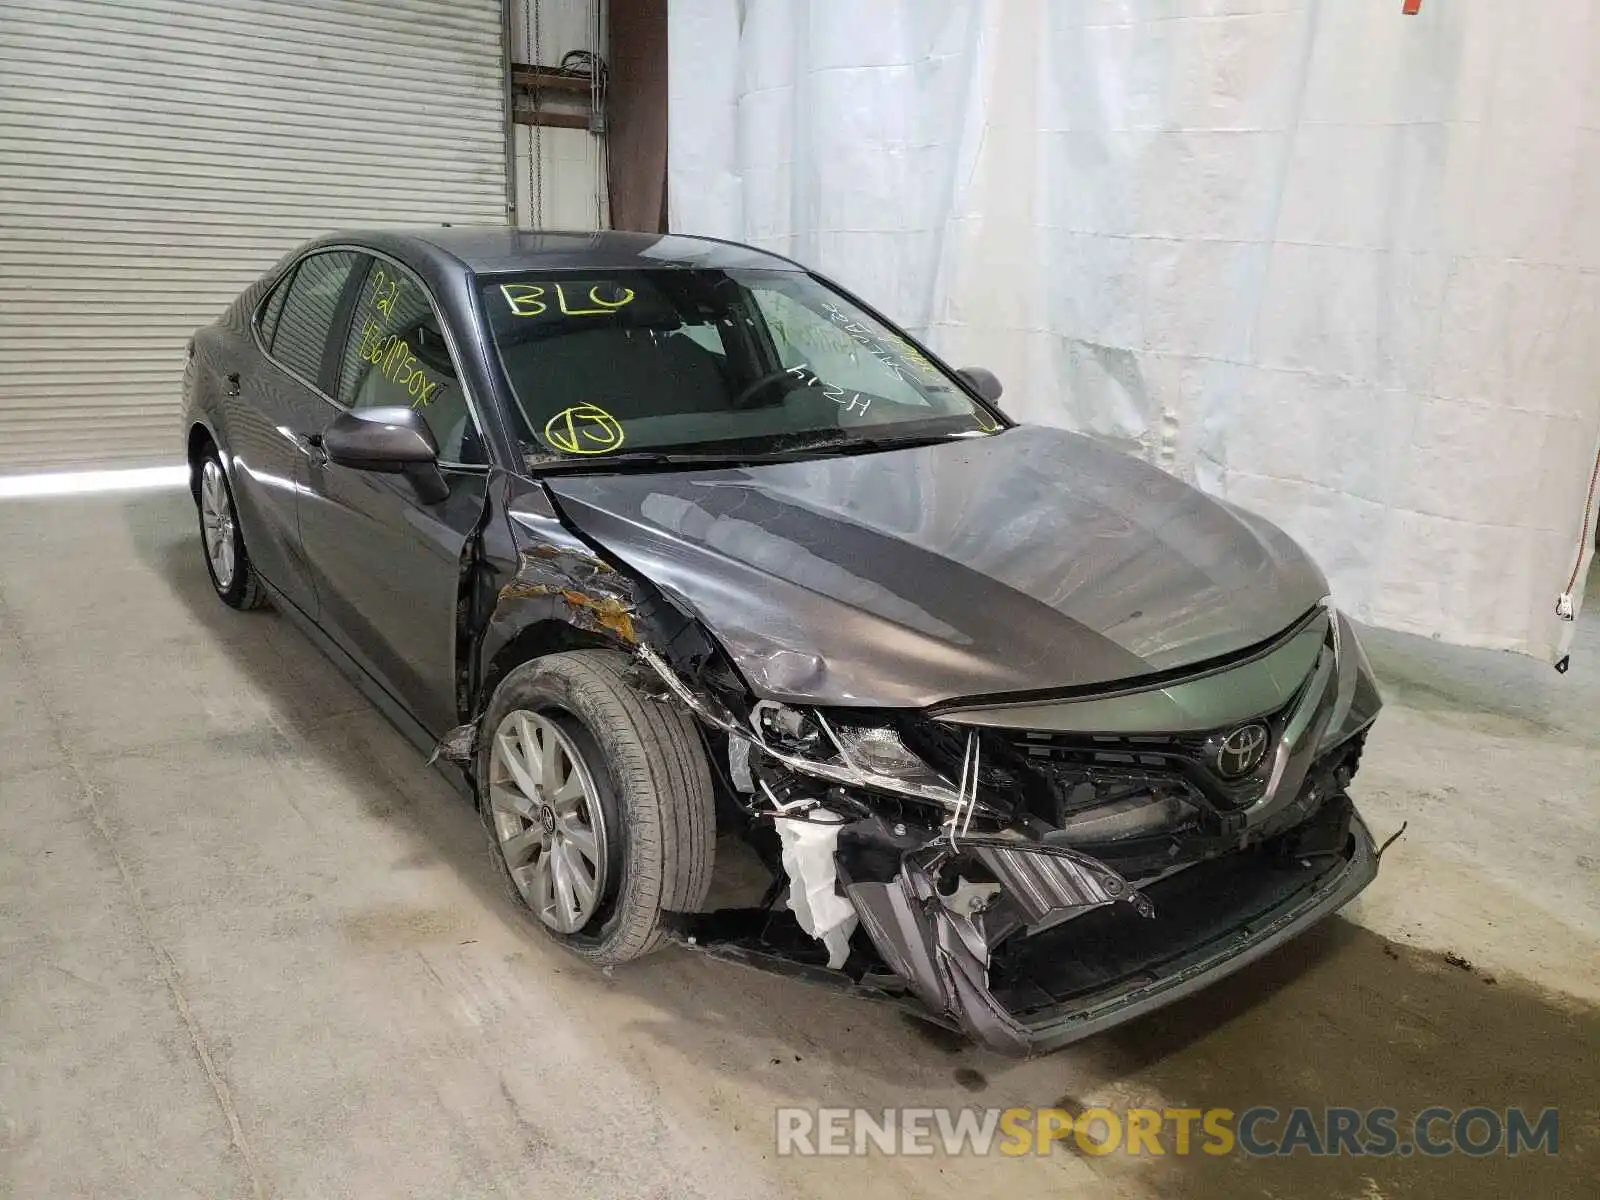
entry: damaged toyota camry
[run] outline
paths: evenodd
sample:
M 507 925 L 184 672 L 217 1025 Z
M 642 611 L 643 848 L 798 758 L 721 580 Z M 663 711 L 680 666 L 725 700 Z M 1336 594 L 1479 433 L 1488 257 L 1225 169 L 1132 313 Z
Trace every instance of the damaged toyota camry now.
M 1365 655 L 1313 562 L 1273 525 L 1081 435 L 1009 420 L 990 372 L 952 369 L 851 294 L 785 258 L 709 238 L 446 229 L 328 236 L 292 252 L 190 342 L 183 420 L 206 567 L 220 600 L 241 610 L 272 601 L 476 799 L 498 873 L 547 934 L 596 963 L 617 964 L 673 943 L 896 1004 L 1010 1054 L 1050 1050 L 1171 1002 L 1257 958 L 1341 906 L 1375 877 L 1377 853 L 1348 793 L 1379 698 Z

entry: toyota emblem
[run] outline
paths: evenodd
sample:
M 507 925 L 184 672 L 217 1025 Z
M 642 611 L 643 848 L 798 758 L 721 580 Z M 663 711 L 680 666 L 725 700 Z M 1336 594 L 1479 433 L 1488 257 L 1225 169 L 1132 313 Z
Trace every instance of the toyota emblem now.
M 1217 773 L 1224 779 L 1237 780 L 1247 776 L 1259 766 L 1265 757 L 1270 737 L 1267 727 L 1260 723 L 1251 723 L 1232 730 L 1217 743 L 1214 758 Z

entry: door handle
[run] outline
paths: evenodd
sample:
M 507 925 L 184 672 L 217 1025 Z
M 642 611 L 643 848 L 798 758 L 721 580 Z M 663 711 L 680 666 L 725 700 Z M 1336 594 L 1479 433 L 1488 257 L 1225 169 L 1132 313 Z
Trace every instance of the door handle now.
M 231 398 L 240 396 L 240 374 L 237 372 L 229 372 L 226 377 L 228 388 L 226 395 Z
M 314 432 L 310 434 L 296 434 L 293 438 L 298 449 L 316 464 L 321 465 L 328 463 L 328 457 L 324 444 L 323 434 Z

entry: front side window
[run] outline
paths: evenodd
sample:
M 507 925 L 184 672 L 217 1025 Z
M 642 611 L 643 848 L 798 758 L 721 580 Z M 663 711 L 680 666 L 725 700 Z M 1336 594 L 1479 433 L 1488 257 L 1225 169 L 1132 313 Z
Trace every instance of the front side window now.
M 661 269 L 637 271 L 506 275 L 484 280 L 480 299 L 510 388 L 524 449 L 531 459 L 637 451 L 779 451 L 817 441 L 837 444 L 992 432 L 999 422 L 901 334 L 807 274 L 786 271 Z
M 421 412 L 437 440 L 442 462 L 481 465 L 487 460 L 436 313 L 422 284 L 410 274 L 386 260 L 373 259 L 354 307 L 349 339 L 339 366 L 337 400 L 348 408 L 409 407 Z
M 322 367 L 330 335 L 333 331 L 342 293 L 352 270 L 362 256 L 353 251 L 329 251 L 311 255 L 300 263 L 291 281 L 269 344 L 273 357 L 307 381 L 321 386 Z

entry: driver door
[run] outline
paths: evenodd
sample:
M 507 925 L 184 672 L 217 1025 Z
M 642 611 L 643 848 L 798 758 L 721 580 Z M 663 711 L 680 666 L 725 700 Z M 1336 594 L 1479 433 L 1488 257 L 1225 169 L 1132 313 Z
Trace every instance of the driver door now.
M 340 410 L 404 405 L 422 412 L 440 448 L 439 466 L 450 492 L 440 503 L 425 503 L 409 476 L 358 470 L 313 457 L 300 507 L 301 533 L 316 592 L 321 626 L 350 653 L 364 670 L 436 737 L 457 723 L 456 687 L 458 603 L 466 549 L 485 512 L 488 471 L 481 426 L 466 395 L 438 310 L 421 281 L 394 261 L 371 255 L 352 294 L 346 335 L 331 379 L 333 394 L 325 411 L 329 420 Z

